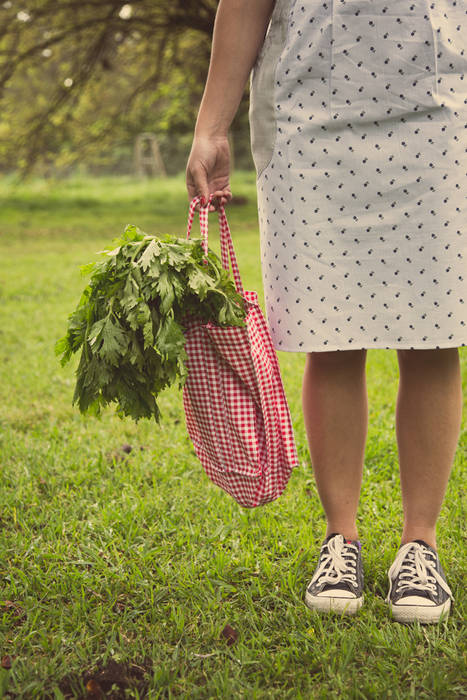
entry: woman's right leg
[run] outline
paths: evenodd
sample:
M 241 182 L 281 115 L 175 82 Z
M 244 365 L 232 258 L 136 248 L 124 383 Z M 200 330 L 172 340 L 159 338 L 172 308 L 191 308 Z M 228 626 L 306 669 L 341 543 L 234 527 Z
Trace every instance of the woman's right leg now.
M 361 485 L 368 421 L 368 403 L 366 385 L 366 349 L 307 353 L 303 382 L 302 399 L 304 419 L 313 469 L 321 502 L 327 518 L 327 529 L 326 536 L 332 533 L 339 533 L 349 540 L 358 540 L 356 520 Z

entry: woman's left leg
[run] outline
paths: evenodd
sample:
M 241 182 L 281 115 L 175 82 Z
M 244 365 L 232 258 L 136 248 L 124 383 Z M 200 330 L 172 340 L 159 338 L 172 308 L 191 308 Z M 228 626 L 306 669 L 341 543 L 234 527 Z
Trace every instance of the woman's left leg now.
M 436 550 L 436 524 L 444 497 L 458 443 L 462 414 L 462 394 L 459 356 L 457 347 L 434 350 L 398 350 L 400 377 L 396 411 L 396 425 L 404 518 L 402 543 L 388 572 L 389 590 L 386 600 L 390 605 L 393 618 L 401 622 L 435 623 L 448 615 L 453 597 Z
M 462 417 L 462 386 L 458 348 L 421 350 L 398 350 L 400 377 L 396 410 L 396 431 L 398 446 L 404 520 L 401 544 L 418 539 L 424 540 L 436 550 L 436 523 L 441 508 L 458 443 Z

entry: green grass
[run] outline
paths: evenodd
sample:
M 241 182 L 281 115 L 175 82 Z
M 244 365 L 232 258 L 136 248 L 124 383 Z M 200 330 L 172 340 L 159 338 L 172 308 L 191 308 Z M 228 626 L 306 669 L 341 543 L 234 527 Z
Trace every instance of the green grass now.
M 396 351 L 368 350 L 367 371 L 370 414 L 359 522 L 365 557 L 366 602 L 353 620 L 316 616 L 304 606 L 303 597 L 324 532 L 324 520 L 314 483 L 299 399 L 305 354 L 277 353 L 292 415 L 300 463 L 281 498 L 258 509 L 244 509 L 206 478 L 186 433 L 181 393 L 175 388 L 161 395 L 162 423 L 121 421 L 109 409 L 101 420 L 83 417 L 71 405 L 76 361 L 61 369 L 52 346 L 65 330 L 66 320 L 85 284 L 78 267 L 92 259 L 132 222 L 149 232 L 185 235 L 188 200 L 182 176 L 165 181 L 138 182 L 123 178 L 58 182 L 0 183 L 0 442 L 1 471 L 0 506 L 0 656 L 11 656 L 11 669 L 0 669 L 0 696 L 24 698 L 99 697 L 85 692 L 85 682 L 94 677 L 109 697 L 160 698 L 459 698 L 467 696 L 465 628 L 466 515 L 465 480 L 467 463 L 466 434 L 463 430 L 438 528 L 440 553 L 456 601 L 450 619 L 438 627 L 403 626 L 391 621 L 384 600 L 387 590 L 387 571 L 398 546 L 402 519 L 394 422 L 398 375 Z M 254 174 L 234 173 L 232 193 L 248 197 L 248 204 L 227 209 L 244 288 L 257 290 L 263 304 Z M 217 218 L 212 213 L 210 244 L 219 253 Z M 221 632 L 229 624 L 239 636 L 231 646 Z M 464 390 L 467 382 L 467 354 L 461 349 Z M 128 455 L 121 449 L 126 443 L 133 448 Z

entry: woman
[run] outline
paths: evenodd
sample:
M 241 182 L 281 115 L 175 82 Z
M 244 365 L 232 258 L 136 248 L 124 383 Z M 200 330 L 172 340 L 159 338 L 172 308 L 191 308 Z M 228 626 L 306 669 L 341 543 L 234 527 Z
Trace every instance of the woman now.
M 250 117 L 252 151 L 256 167 L 262 268 L 268 322 L 276 350 L 307 353 L 302 394 L 304 419 L 318 491 L 327 519 L 327 531 L 316 568 L 306 591 L 305 602 L 311 609 L 355 613 L 363 603 L 363 567 L 356 517 L 362 474 L 368 418 L 365 366 L 367 348 L 396 348 L 400 370 L 396 423 L 404 518 L 401 546 L 389 571 L 388 602 L 395 620 L 435 622 L 449 614 L 452 595 L 437 554 L 436 525 L 458 443 L 462 413 L 462 392 L 458 347 L 467 345 L 467 234 L 465 220 L 467 19 L 465 1 L 432 0 L 341 0 L 333 3 L 317 0 L 221 0 L 217 11 L 210 66 L 186 173 L 188 197 L 215 195 L 210 211 L 230 201 L 228 132 L 251 70 Z

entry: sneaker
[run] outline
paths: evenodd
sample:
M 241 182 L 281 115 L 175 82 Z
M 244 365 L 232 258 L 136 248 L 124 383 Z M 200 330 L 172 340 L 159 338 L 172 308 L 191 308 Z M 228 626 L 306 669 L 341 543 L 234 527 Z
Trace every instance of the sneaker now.
M 436 550 L 422 540 L 415 540 L 401 546 L 392 565 L 389 570 L 388 575 L 390 586 L 386 600 L 390 605 L 394 620 L 401 622 L 412 622 L 429 623 L 438 622 L 442 615 L 448 615 L 453 597 L 442 568 Z
M 347 540 L 340 534 L 331 534 L 325 539 L 320 551 L 319 561 L 312 578 L 306 589 L 305 602 L 309 608 L 322 612 L 334 611 L 351 615 L 357 612 L 363 602 L 363 568 L 360 541 Z

